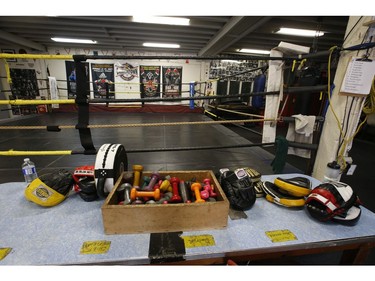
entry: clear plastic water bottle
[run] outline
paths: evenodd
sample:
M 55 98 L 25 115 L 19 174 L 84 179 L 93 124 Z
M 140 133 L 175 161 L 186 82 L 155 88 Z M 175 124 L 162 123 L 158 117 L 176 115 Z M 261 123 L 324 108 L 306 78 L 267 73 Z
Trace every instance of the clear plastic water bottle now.
M 30 183 L 31 182 L 38 177 L 35 165 L 29 158 L 25 158 L 24 161 L 24 163 L 22 165 L 22 170 L 25 180 L 26 183 Z

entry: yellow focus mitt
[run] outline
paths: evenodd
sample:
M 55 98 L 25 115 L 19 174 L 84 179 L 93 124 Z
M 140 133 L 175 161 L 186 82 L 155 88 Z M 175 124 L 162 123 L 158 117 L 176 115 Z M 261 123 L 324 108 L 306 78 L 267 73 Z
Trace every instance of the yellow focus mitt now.
M 24 193 L 27 200 L 44 207 L 50 207 L 55 206 L 62 202 L 67 196 L 69 192 L 72 188 L 74 181 L 72 175 L 68 171 L 64 170 L 59 170 L 53 172 L 49 174 L 43 175 L 38 178 L 34 179 L 26 188 Z

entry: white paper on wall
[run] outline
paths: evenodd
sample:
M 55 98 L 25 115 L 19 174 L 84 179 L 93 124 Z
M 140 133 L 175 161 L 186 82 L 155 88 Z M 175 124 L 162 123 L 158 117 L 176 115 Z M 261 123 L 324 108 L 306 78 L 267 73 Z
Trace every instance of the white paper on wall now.
M 58 100 L 59 98 L 59 97 L 56 78 L 54 77 L 49 76 L 48 78 L 51 100 Z M 52 108 L 59 108 L 59 104 L 52 104 Z
M 139 66 L 133 63 L 129 63 L 124 61 L 116 61 L 115 64 L 115 82 L 116 88 L 115 99 L 137 99 L 141 98 L 140 93 L 139 67 Z M 140 104 L 140 102 L 127 102 L 125 103 L 116 103 L 116 105 Z

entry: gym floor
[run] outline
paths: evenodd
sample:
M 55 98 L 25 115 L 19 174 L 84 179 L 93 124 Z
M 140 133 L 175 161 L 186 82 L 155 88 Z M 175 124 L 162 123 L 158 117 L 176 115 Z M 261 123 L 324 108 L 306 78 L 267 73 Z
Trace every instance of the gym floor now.
M 135 164 L 143 165 L 145 170 L 212 170 L 216 172 L 221 168 L 228 168 L 232 169 L 245 166 L 253 168 L 265 175 L 273 173 L 271 163 L 274 159 L 275 147 L 250 147 L 171 151 L 153 152 L 141 152 L 131 151 L 137 149 L 202 147 L 213 146 L 239 145 L 255 143 L 261 143 L 261 136 L 251 131 L 261 130 L 259 126 L 250 131 L 237 126 L 213 125 L 190 125 L 139 127 L 91 129 L 93 143 L 97 149 L 104 143 L 121 143 L 128 151 L 127 155 L 129 168 Z M 5 129 L 0 135 L 0 151 L 16 150 L 45 151 L 65 150 L 82 151 L 78 130 L 72 129 L 64 129 L 59 132 L 49 132 L 45 130 L 11 130 Z M 368 155 L 374 155 L 375 143 L 364 140 L 355 140 L 352 148 L 351 155 L 359 167 L 352 177 L 343 176 L 342 181 L 346 182 L 352 186 L 359 196 L 366 208 L 375 212 L 374 190 L 370 183 L 371 173 L 367 172 L 374 166 L 374 159 L 368 159 Z M 203 114 L 195 113 L 135 113 L 113 112 L 90 113 L 90 124 L 134 124 L 174 122 L 208 121 L 213 120 Z M 44 156 L 29 156 L 36 165 L 39 176 L 58 169 L 66 169 L 73 172 L 75 168 L 85 165 L 95 165 L 95 155 L 74 154 L 76 155 Z M 63 125 L 77 125 L 77 113 L 58 113 L 53 113 L 18 117 L 11 120 L 0 120 L 0 125 L 7 126 L 23 126 L 40 125 L 44 126 Z M 0 156 L 0 183 L 15 182 L 20 182 L 24 181 L 21 169 L 23 159 L 28 156 Z M 328 255 L 315 255 L 290 261 L 291 264 L 335 264 L 339 261 L 340 253 L 333 253 Z M 306 165 L 306 159 L 288 155 L 286 165 L 282 173 L 305 173 Z M 367 259 L 365 264 L 375 264 L 375 251 L 373 250 Z M 267 261 L 273 264 L 281 261 Z

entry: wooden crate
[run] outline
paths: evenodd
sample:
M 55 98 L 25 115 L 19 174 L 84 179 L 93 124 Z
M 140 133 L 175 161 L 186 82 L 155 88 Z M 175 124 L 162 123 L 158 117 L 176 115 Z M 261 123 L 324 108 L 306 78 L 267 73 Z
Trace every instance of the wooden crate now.
M 172 177 L 177 177 L 181 180 L 190 181 L 193 176 L 198 182 L 202 182 L 204 178 L 209 178 L 214 186 L 214 189 L 217 194 L 217 202 L 193 203 L 159 204 L 125 205 L 118 205 L 118 200 L 116 190 L 122 183 L 122 177 L 119 178 L 110 194 L 107 197 L 101 208 L 104 228 L 104 233 L 109 234 L 144 233 L 159 233 L 181 231 L 186 231 L 224 228 L 227 226 L 229 207 L 229 202 L 213 172 L 208 170 L 199 170 L 195 171 L 162 171 L 158 173 L 162 176 L 170 175 Z M 153 173 L 144 171 L 141 176 L 149 176 Z

